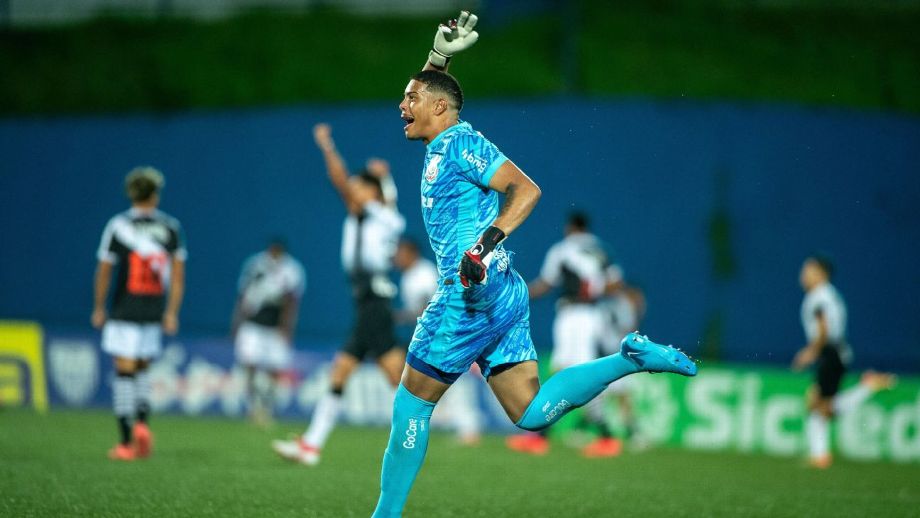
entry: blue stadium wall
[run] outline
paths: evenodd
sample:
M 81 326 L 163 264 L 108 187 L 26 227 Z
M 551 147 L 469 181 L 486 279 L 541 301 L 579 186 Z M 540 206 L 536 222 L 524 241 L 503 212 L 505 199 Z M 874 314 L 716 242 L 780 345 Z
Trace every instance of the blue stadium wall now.
M 798 270 L 804 256 L 819 249 L 834 257 L 838 270 L 836 283 L 849 302 L 851 339 L 860 365 L 908 371 L 920 370 L 920 212 L 920 119 L 888 115 L 780 106 L 636 101 L 548 100 L 471 102 L 463 114 L 541 185 L 545 195 L 530 220 L 508 240 L 518 268 L 527 279 L 537 274 L 546 249 L 561 236 L 565 215 L 576 207 L 592 214 L 594 230 L 612 245 L 629 278 L 645 288 L 650 307 L 643 331 L 697 352 L 708 326 L 719 320 L 723 360 L 787 363 L 804 340 L 799 322 Z M 96 249 L 106 219 L 127 206 L 122 189 L 123 175 L 136 164 L 155 164 L 168 176 L 162 208 L 182 220 L 189 242 L 188 289 L 182 316 L 184 336 L 213 336 L 227 333 L 239 266 L 272 235 L 283 234 L 308 271 L 308 289 L 302 309 L 298 347 L 332 347 L 346 336 L 352 313 L 339 256 L 343 209 L 326 177 L 321 158 L 312 141 L 311 128 L 316 121 L 330 121 L 341 152 L 354 168 L 370 155 L 391 160 L 411 236 L 425 237 L 419 215 L 418 187 L 424 150 L 421 143 L 404 141 L 395 103 L 175 114 L 0 120 L 0 317 L 31 319 L 59 329 L 87 329 Z M 713 219 L 727 225 L 734 272 L 726 277 L 714 274 Z M 553 305 L 549 300 L 534 303 L 531 323 L 538 346 L 549 347 Z

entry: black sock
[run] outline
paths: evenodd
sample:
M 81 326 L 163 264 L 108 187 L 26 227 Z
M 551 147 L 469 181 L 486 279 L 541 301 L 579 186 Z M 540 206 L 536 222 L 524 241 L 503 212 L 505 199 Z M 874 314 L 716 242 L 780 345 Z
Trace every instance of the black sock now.
M 148 421 L 150 412 L 150 408 L 149 403 L 145 402 L 140 402 L 137 407 L 137 411 L 136 418 L 138 422 L 146 424 Z
M 602 421 L 596 424 L 599 433 L 601 438 L 607 439 L 613 437 L 612 430 L 611 432 L 610 428 L 607 423 Z
M 132 442 L 132 437 L 131 426 L 129 418 L 124 416 L 122 416 L 117 418 L 120 434 L 121 439 L 120 444 L 124 445 L 128 445 Z

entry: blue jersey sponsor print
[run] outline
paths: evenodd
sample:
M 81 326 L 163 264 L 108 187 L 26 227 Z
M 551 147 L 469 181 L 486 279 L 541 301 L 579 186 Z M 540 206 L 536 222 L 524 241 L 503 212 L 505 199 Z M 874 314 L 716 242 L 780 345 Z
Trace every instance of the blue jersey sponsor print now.
M 511 255 L 501 244 L 494 250 L 486 284 L 465 289 L 459 283 L 457 269 L 463 253 L 474 245 L 481 235 L 495 221 L 499 211 L 499 195 L 488 187 L 491 178 L 507 158 L 490 142 L 467 123 L 461 122 L 444 131 L 428 144 L 421 182 L 422 213 L 439 271 L 439 288 L 420 319 L 409 348 L 411 355 L 446 373 L 465 372 L 473 362 L 478 362 L 486 377 L 496 365 L 537 359 L 530 335 L 528 293 L 526 283 L 511 267 Z

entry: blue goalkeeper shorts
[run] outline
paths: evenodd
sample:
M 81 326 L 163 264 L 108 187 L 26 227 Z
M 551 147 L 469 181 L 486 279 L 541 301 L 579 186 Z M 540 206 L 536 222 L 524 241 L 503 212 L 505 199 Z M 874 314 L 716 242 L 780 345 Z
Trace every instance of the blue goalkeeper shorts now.
M 493 265 L 486 284 L 464 289 L 456 277 L 442 281 L 437 291 L 419 320 L 408 350 L 408 363 L 416 369 L 444 382 L 451 383 L 475 362 L 480 366 L 483 376 L 488 377 L 496 366 L 538 359 L 530 333 L 528 289 L 526 283 L 511 266 L 500 270 Z

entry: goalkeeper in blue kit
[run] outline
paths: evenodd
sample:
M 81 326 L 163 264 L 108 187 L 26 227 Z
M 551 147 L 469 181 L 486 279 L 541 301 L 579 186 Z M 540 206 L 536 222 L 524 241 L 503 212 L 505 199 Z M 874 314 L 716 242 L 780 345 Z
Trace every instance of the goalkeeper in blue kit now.
M 422 214 L 439 272 L 438 287 L 415 330 L 407 356 L 407 364 L 394 401 L 391 433 L 383 459 L 381 490 L 374 517 L 400 516 L 414 481 L 423 462 L 428 443 L 430 417 L 437 402 L 457 378 L 476 362 L 503 409 L 519 428 L 536 431 L 552 425 L 566 413 L 589 402 L 615 380 L 636 372 L 672 372 L 688 376 L 696 375 L 696 364 L 675 348 L 656 344 L 635 332 L 625 336 L 619 353 L 559 371 L 540 386 L 534 346 L 530 334 L 528 289 L 526 283 L 512 267 L 512 254 L 502 243 L 527 218 L 541 196 L 540 188 L 493 144 L 458 117 L 463 105 L 463 93 L 456 79 L 446 72 L 451 56 L 472 46 L 477 41 L 476 16 L 463 11 L 457 19 L 439 27 L 425 68 L 410 79 L 399 106 L 407 139 L 420 140 L 428 146 L 420 181 Z

